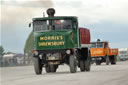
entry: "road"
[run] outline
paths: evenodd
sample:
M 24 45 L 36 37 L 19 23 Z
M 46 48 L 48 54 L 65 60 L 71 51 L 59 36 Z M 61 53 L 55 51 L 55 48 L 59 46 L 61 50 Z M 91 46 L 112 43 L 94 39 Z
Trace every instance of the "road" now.
M 1 80 L 0 78 L 1 85 L 128 85 L 128 61 L 123 61 L 125 62 L 118 62 L 117 65 L 108 65 L 102 64 L 101 66 L 97 66 L 94 64 L 92 65 L 91 70 L 90 72 L 80 72 L 79 68 L 77 72 L 78 73 L 70 73 L 69 71 L 69 67 L 67 65 L 61 66 L 59 68 L 56 73 L 45 73 L 45 71 L 43 68 L 43 74 L 41 75 L 35 75 L 33 68 L 33 66 L 28 66 L 12 67 L 8 67 L 0 68 L 1 76 Z

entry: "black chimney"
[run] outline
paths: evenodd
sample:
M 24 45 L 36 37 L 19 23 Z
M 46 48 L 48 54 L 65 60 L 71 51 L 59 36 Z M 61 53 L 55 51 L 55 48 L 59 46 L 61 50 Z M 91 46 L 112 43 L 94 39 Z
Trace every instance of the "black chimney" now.
M 48 17 L 54 17 L 55 11 L 55 9 L 53 8 L 49 8 L 47 11 Z

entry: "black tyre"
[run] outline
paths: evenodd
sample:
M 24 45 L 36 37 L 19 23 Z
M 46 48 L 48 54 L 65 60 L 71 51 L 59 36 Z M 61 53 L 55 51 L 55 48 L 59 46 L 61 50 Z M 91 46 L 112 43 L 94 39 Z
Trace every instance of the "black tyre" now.
M 77 71 L 77 67 L 76 58 L 74 55 L 71 55 L 69 59 L 69 63 L 70 71 L 71 73 L 75 73 Z
M 84 60 L 80 60 L 79 64 L 80 62 L 80 68 L 81 72 L 84 72 L 85 70 L 85 61 Z
M 113 61 L 111 61 L 111 64 L 113 65 L 117 64 Z
M 39 58 L 40 57 L 34 57 L 34 65 L 35 73 L 38 74 L 42 74 L 42 67 L 41 62 Z
M 109 56 L 106 56 L 106 65 L 109 65 L 110 61 Z
M 100 60 L 96 60 L 96 65 L 101 65 L 101 61 Z
M 89 60 L 85 60 L 85 71 L 90 71 L 91 65 Z
M 56 72 L 57 67 L 55 66 L 57 65 L 49 65 L 45 67 L 46 72 L 48 73 L 52 72 Z
M 111 64 L 114 65 L 116 64 L 116 57 L 112 56 L 115 57 L 111 60 Z
M 115 65 L 117 61 L 117 56 L 114 56 L 114 58 L 111 62 L 112 65 Z
M 45 68 L 46 73 L 49 73 L 50 72 L 50 68 L 48 64 Z
M 90 53 L 89 55 L 85 61 L 85 71 L 90 71 L 91 65 L 91 58 Z
M 50 65 L 50 71 L 52 72 L 56 72 L 56 68 L 55 65 Z

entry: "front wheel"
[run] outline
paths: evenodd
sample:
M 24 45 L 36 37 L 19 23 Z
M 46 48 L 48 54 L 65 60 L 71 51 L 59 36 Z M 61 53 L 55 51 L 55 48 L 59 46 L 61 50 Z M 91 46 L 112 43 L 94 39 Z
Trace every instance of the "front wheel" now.
M 73 55 L 72 54 L 69 58 L 69 63 L 70 71 L 71 73 L 75 73 L 77 70 L 77 68 L 76 57 Z
M 37 74 L 41 74 L 42 73 L 42 69 L 41 60 L 40 61 L 39 57 L 34 57 L 34 65 L 35 73 Z

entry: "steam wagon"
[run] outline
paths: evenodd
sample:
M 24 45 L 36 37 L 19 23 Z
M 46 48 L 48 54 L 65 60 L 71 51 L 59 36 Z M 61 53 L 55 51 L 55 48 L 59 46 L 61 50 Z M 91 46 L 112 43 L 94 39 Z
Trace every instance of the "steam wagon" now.
M 47 73 L 54 72 L 56 72 L 59 65 L 67 64 L 69 67 L 71 73 L 75 73 L 77 71 L 77 67 L 79 67 L 81 71 L 90 71 L 91 61 L 89 45 L 90 43 L 90 33 L 89 29 L 78 27 L 78 22 L 77 17 L 73 16 L 54 16 L 55 12 L 56 11 L 52 8 L 49 8 L 47 11 L 48 17 L 37 18 L 33 18 L 33 23 L 32 21 L 33 26 L 34 40 L 34 49 L 32 50 L 34 61 L 34 65 L 35 73 L 37 74 L 41 74 L 42 72 L 42 68 L 46 68 L 45 69 Z

